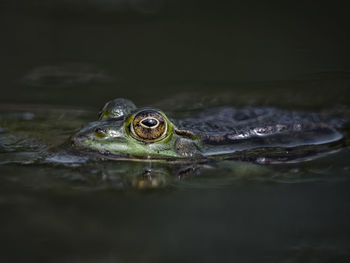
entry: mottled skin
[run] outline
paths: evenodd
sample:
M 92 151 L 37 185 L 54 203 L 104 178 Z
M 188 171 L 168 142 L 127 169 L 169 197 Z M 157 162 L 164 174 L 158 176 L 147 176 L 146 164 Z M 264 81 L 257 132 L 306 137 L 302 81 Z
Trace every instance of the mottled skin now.
M 322 152 L 330 151 L 343 143 L 343 135 L 316 114 L 290 112 L 269 108 L 249 108 L 245 109 L 225 108 L 214 111 L 205 111 L 194 117 L 173 122 L 169 120 L 163 112 L 157 109 L 147 108 L 138 109 L 131 101 L 124 99 L 116 99 L 107 103 L 100 112 L 98 121 L 89 123 L 70 139 L 72 147 L 80 152 L 90 153 L 107 159 L 162 160 L 201 160 L 211 158 L 246 160 L 261 163 L 283 162 L 293 159 L 302 158 Z

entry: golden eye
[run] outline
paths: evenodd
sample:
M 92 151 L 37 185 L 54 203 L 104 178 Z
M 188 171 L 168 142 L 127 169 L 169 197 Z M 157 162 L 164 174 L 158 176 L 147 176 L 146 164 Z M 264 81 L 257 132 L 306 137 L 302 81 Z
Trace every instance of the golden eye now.
M 135 139 L 141 140 L 147 142 L 153 142 L 158 141 L 164 138 L 166 134 L 167 130 L 167 123 L 164 117 L 158 112 L 154 110 L 144 110 L 136 114 L 131 124 L 130 130 L 132 135 Z

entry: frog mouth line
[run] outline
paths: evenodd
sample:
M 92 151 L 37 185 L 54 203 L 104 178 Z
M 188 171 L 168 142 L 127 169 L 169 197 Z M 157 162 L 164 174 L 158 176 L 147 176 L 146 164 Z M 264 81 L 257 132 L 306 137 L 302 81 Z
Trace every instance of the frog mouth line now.
M 114 161 L 139 162 L 149 162 L 173 164 L 181 163 L 182 164 L 190 163 L 191 164 L 195 163 L 200 164 L 206 164 L 211 160 L 206 157 L 199 158 L 179 157 L 156 156 L 158 157 L 151 156 L 135 155 L 131 154 L 121 153 L 116 154 L 111 152 L 107 150 L 103 151 L 95 149 L 84 147 L 86 148 L 74 148 L 80 152 L 84 152 L 84 154 L 90 155 L 92 160 Z

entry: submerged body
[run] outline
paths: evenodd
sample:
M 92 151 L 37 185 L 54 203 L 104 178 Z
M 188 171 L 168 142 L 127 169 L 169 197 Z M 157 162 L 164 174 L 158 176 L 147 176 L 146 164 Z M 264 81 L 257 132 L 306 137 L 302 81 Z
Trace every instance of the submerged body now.
M 99 114 L 99 120 L 88 124 L 70 138 L 71 146 L 77 151 L 87 153 L 107 159 L 162 160 L 175 161 L 221 159 L 228 159 L 243 160 L 261 163 L 283 162 L 313 157 L 320 153 L 332 151 L 345 143 L 344 136 L 336 129 L 340 122 L 329 121 L 314 113 L 300 113 L 270 108 L 246 108 L 240 109 L 225 107 L 207 110 L 188 118 L 180 120 L 170 120 L 161 110 L 150 108 L 144 108 L 138 109 L 131 101 L 123 99 L 116 99 L 107 103 Z

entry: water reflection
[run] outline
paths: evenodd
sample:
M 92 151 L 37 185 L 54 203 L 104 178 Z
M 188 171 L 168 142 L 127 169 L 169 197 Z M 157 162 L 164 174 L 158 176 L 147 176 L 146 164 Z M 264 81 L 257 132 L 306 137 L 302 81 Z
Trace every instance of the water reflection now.
M 350 155 L 349 149 L 345 148 L 302 162 L 273 165 L 259 165 L 248 162 L 228 161 L 197 163 L 179 163 L 90 160 L 84 155 L 74 155 L 64 147 L 57 147 L 85 123 L 97 118 L 95 110 L 33 105 L 3 105 L 0 114 L 0 202 L 2 233 L 0 242 L 5 251 L 0 256 L 6 263 L 10 257 L 16 261 L 39 261 L 43 258 L 53 262 L 113 262 L 117 260 L 124 262 L 182 261 L 188 257 L 205 263 L 208 254 L 203 252 L 203 245 L 209 251 L 215 251 L 215 259 L 249 259 L 253 262 L 267 255 L 279 262 L 301 262 L 305 259 L 314 258 L 320 253 L 322 259 L 344 261 L 348 258 L 348 228 L 349 210 L 346 203 L 350 179 L 348 162 Z M 12 252 L 19 247 L 23 250 L 20 254 Z M 178 116 L 188 116 L 188 112 L 182 111 Z M 230 255 L 232 248 L 239 249 Z
M 82 154 L 72 151 L 65 143 L 70 135 L 74 134 L 79 127 L 89 120 L 96 118 L 96 114 L 92 111 L 82 109 L 78 110 L 61 107 L 3 105 L 0 114 L 0 149 L 1 163 L 6 171 L 11 166 L 27 167 L 33 172 L 24 177 L 38 182 L 36 168 L 42 181 L 36 187 L 48 187 L 58 185 L 63 185 L 69 189 L 79 188 L 91 191 L 105 189 L 123 190 L 130 189 L 164 189 L 213 188 L 227 187 L 233 183 L 241 184 L 246 182 L 263 183 L 305 183 L 309 182 L 347 180 L 347 170 L 346 159 L 348 155 L 348 150 L 338 148 L 332 151 L 328 146 L 321 151 L 317 152 L 315 146 L 296 148 L 289 155 L 290 161 L 273 161 L 256 162 L 263 165 L 255 165 L 249 160 L 261 160 L 256 156 L 263 156 L 273 158 L 276 156 L 285 155 L 285 149 L 278 149 L 262 152 L 255 150 L 246 153 L 244 159 L 241 152 L 229 154 L 218 162 L 213 159 L 174 163 L 146 161 L 108 161 Z M 194 123 L 200 123 L 201 119 L 193 119 Z M 187 112 L 183 111 L 179 116 L 186 116 Z M 292 156 L 299 157 L 295 162 Z M 4 178 L 17 178 L 12 175 Z M 20 181 L 22 176 L 18 175 L 18 180 Z M 243 158 L 244 162 L 236 161 Z M 336 170 L 338 176 L 333 176 Z M 274 162 L 273 166 L 266 165 Z M 53 174 L 53 177 L 44 174 Z

